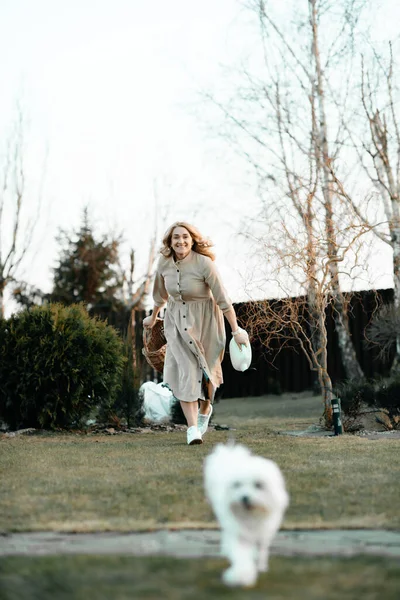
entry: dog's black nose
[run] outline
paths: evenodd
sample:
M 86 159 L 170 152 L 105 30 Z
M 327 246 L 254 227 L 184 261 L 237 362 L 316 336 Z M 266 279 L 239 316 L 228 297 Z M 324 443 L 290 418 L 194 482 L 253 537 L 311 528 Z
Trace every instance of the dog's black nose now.
M 250 508 L 251 506 L 250 498 L 247 496 L 243 496 L 242 498 L 242 502 L 243 504 L 246 508 Z

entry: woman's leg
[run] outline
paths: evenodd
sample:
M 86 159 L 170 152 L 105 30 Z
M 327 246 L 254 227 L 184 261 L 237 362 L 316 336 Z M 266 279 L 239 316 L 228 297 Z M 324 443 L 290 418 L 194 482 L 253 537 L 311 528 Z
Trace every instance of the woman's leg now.
M 200 400 L 200 411 L 199 409 L 200 414 L 204 415 L 208 415 L 210 411 L 210 407 L 211 403 L 210 400 Z
M 209 380 L 205 382 L 205 395 L 206 399 L 204 400 L 200 400 L 200 414 L 204 415 L 208 415 L 210 412 L 211 399 L 213 398 L 214 394 L 214 389 L 212 384 Z
M 186 418 L 188 427 L 195 426 L 197 427 L 198 407 L 198 402 L 187 402 L 181 400 L 180 402 L 185 418 Z

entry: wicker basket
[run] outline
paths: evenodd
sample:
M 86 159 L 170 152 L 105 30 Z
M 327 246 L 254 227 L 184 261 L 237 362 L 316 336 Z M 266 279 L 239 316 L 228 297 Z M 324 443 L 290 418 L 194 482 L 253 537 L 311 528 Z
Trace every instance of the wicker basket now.
M 144 328 L 143 333 L 143 348 L 142 352 L 150 366 L 159 372 L 163 372 L 166 348 L 166 340 L 164 334 L 164 324 L 162 319 L 157 318 L 155 325 L 151 328 Z

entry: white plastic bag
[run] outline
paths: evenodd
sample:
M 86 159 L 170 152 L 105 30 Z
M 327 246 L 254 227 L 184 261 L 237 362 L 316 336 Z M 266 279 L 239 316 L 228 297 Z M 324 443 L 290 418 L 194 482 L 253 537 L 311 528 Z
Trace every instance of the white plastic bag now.
M 242 372 L 248 369 L 250 366 L 252 358 L 252 352 L 251 347 L 249 341 L 247 346 L 242 343 L 240 349 L 235 340 L 233 336 L 229 344 L 229 350 L 231 362 L 234 369 Z
M 156 422 L 171 420 L 171 407 L 175 400 L 174 396 L 169 388 L 161 383 L 157 384 L 151 381 L 143 383 L 139 390 L 139 394 L 143 395 L 143 409 L 145 413 L 144 418 L 149 421 Z

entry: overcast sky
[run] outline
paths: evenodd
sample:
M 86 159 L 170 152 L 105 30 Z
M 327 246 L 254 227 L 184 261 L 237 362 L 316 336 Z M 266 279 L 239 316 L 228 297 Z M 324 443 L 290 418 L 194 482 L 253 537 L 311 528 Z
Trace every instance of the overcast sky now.
M 197 3 L 186 0 L 68 0 L 2 0 L 0 4 L 0 139 L 5 140 L 12 126 L 17 102 L 21 105 L 25 120 L 27 202 L 31 210 L 35 210 L 41 178 L 45 174 L 40 224 L 25 266 L 20 275 L 42 288 L 49 289 L 57 248 L 54 239 L 59 227 L 78 227 L 84 205 L 88 204 L 96 226 L 102 231 L 124 232 L 123 256 L 127 257 L 130 246 L 136 249 L 139 270 L 144 265 L 155 222 L 155 196 L 158 202 L 158 225 L 161 229 L 176 219 L 189 219 L 215 240 L 219 266 L 233 300 L 246 299 L 240 274 L 244 274 L 244 244 L 236 239 L 242 217 L 255 214 L 257 203 L 255 180 L 246 166 L 217 136 L 219 124 L 210 122 L 207 107 L 201 104 L 199 90 L 224 90 L 223 65 L 235 66 L 254 44 L 254 29 L 248 14 L 237 0 L 203 0 Z M 377 11 L 377 30 L 383 35 L 397 35 L 400 19 L 399 2 L 386 0 L 383 11 Z M 165 205 L 169 207 L 167 222 L 163 221 Z

